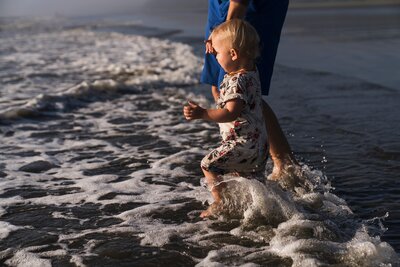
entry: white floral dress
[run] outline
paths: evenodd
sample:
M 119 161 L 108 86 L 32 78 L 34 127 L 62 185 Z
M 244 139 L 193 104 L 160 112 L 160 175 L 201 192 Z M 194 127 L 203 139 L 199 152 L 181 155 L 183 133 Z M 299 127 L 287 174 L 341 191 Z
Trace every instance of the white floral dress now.
M 222 139 L 222 144 L 217 148 L 213 150 L 204 157 L 201 163 L 201 167 L 205 170 L 220 174 L 235 172 L 242 174 L 258 174 L 264 171 L 267 158 L 268 147 L 267 136 L 262 110 L 261 85 L 260 87 L 259 75 L 257 71 L 248 71 L 232 75 L 226 74 L 220 86 L 220 95 L 217 104 L 217 109 L 223 109 L 228 101 L 235 99 L 240 99 L 244 101 L 245 105 L 241 113 L 237 119 L 231 122 L 223 123 L 219 123 L 220 132 Z

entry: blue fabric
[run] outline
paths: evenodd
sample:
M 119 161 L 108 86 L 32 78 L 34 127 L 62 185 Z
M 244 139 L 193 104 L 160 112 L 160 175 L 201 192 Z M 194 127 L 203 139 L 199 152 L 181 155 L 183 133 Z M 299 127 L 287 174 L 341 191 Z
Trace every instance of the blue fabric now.
M 229 1 L 227 1 L 220 3 L 219 0 L 209 0 L 208 18 L 205 30 L 205 40 L 207 40 L 211 33 L 214 28 L 225 21 L 226 21 L 227 13 L 229 6 Z M 200 81 L 204 83 L 220 87 L 219 86 L 223 79 L 225 73 L 223 69 L 221 68 L 214 55 L 210 54 L 205 54 L 204 65 Z
M 261 53 L 260 57 L 257 61 L 257 67 L 260 74 L 260 78 L 263 95 L 268 95 L 276 55 L 282 28 L 286 15 L 288 7 L 288 0 L 250 0 L 245 20 L 247 20 L 257 31 L 260 37 L 261 45 Z M 205 39 L 207 39 L 214 28 L 226 20 L 227 13 L 229 6 L 229 1 L 222 2 L 219 0 L 209 0 L 208 17 L 207 24 L 205 30 Z M 209 54 L 205 54 L 204 65 L 200 80 L 203 83 L 214 85 L 219 87 L 225 73 L 216 60 L 214 55 Z

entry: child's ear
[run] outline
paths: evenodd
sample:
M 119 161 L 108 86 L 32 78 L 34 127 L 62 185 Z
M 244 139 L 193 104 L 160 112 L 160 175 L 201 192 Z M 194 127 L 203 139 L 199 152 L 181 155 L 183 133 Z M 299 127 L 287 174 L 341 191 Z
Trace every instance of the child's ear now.
M 231 58 L 233 61 L 237 60 L 238 56 L 238 54 L 236 50 L 234 49 L 230 49 L 230 52 Z

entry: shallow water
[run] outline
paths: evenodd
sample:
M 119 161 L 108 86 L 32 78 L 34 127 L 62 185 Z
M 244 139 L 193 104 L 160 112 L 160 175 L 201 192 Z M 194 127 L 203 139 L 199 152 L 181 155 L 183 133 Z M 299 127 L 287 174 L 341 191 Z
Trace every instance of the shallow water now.
M 227 205 L 217 220 L 201 220 L 197 217 L 210 201 L 210 195 L 200 184 L 201 173 L 199 163 L 202 157 L 219 139 L 216 125 L 203 122 L 188 123 L 182 118 L 181 109 L 188 98 L 205 105 L 210 105 L 210 96 L 196 83 L 201 67 L 200 52 L 185 44 L 150 37 L 170 36 L 168 31 L 142 27 L 130 21 L 72 21 L 60 18 L 53 20 L 8 20 L 1 23 L 0 116 L 1 129 L 0 180 L 0 263 L 11 266 L 25 265 L 34 266 L 158 266 L 210 266 L 214 264 L 260 266 L 317 266 L 325 264 L 343 266 L 395 266 L 399 263 L 394 248 L 399 249 L 397 206 L 399 202 L 398 167 L 400 143 L 394 131 L 400 128 L 399 116 L 395 113 L 400 97 L 396 91 L 350 78 L 277 66 L 271 97 L 267 98 L 276 111 L 297 156 L 303 164 L 300 177 L 309 190 L 282 190 L 280 186 L 270 181 L 265 185 L 257 181 L 228 177 Z M 146 37 L 135 35 L 142 32 Z

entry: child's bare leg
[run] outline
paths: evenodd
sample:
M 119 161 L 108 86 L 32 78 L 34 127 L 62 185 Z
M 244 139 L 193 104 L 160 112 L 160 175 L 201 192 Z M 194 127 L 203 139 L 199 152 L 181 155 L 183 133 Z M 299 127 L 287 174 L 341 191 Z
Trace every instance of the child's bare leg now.
M 297 162 L 294 157 L 291 150 L 290 146 L 282 130 L 275 114 L 269 105 L 263 100 L 263 113 L 265 121 L 267 131 L 269 139 L 269 152 L 274 165 L 273 171 L 270 177 L 273 179 L 279 179 L 283 170 L 286 165 L 297 164 Z
M 221 203 L 222 202 L 221 195 L 221 190 L 224 186 L 222 184 L 214 185 L 220 180 L 217 174 L 206 170 L 202 168 L 202 170 L 205 176 L 208 186 L 211 187 L 211 194 L 214 200 L 214 201 L 207 210 L 203 211 L 200 215 L 201 218 L 210 217 L 208 216 L 212 215 L 212 207 Z

